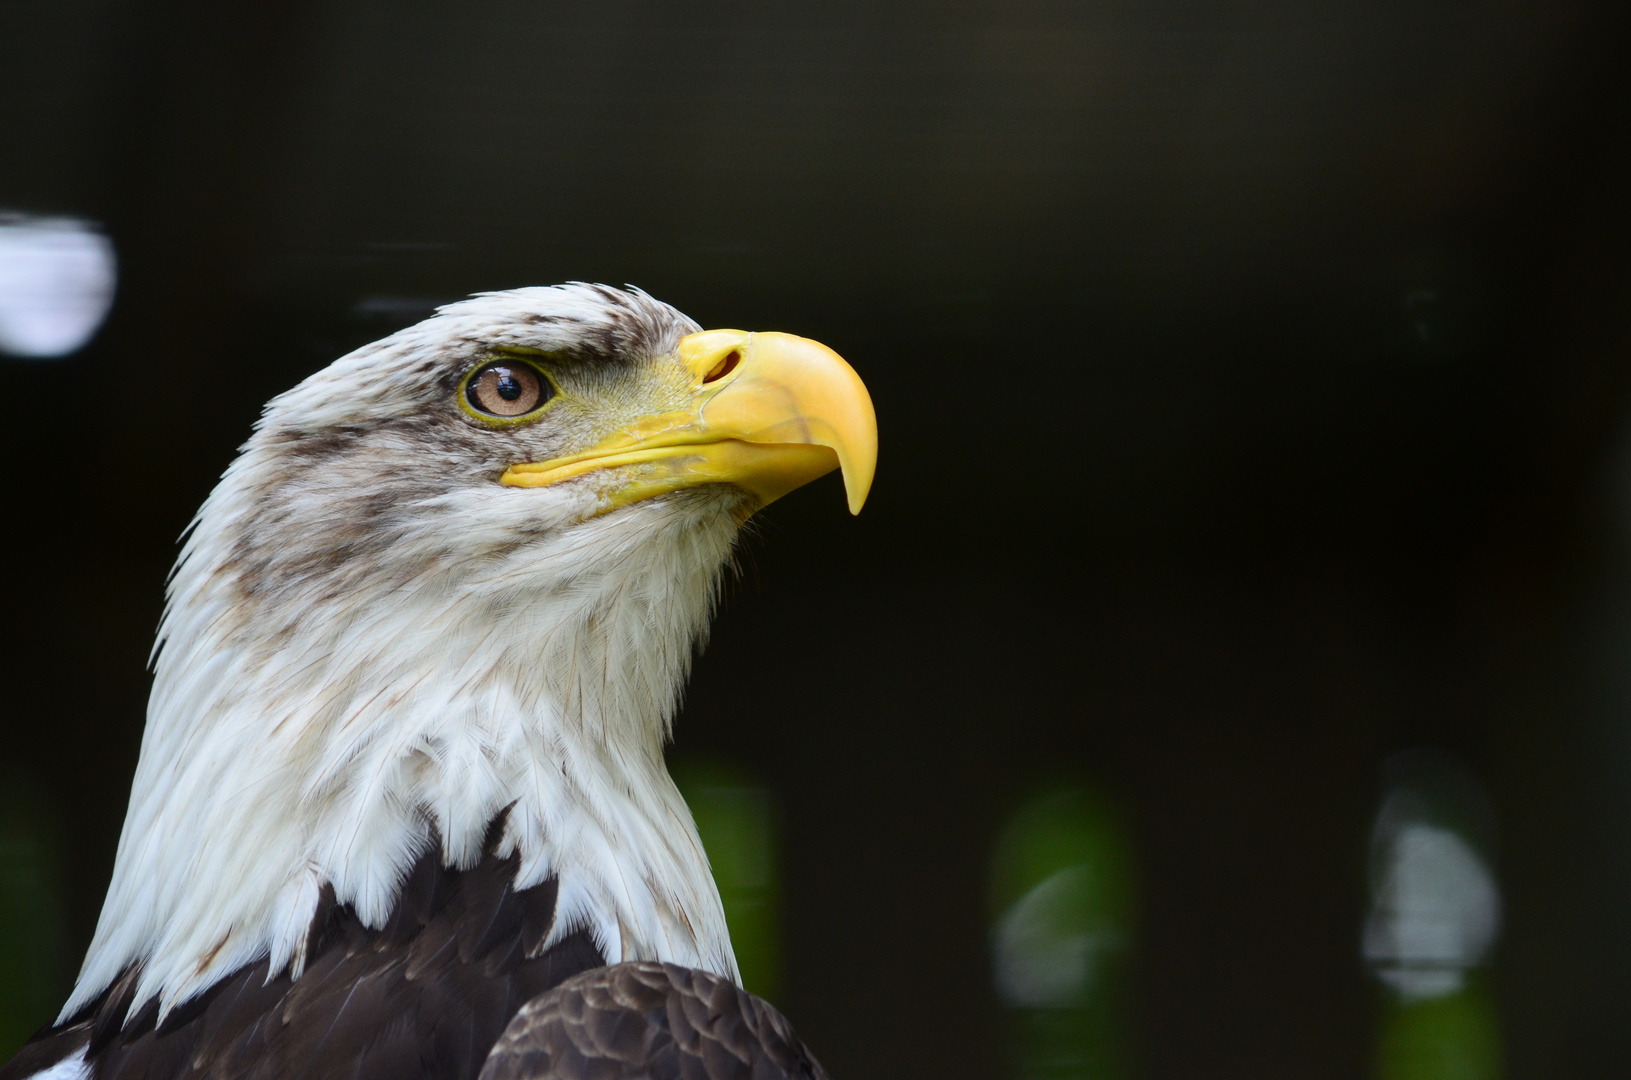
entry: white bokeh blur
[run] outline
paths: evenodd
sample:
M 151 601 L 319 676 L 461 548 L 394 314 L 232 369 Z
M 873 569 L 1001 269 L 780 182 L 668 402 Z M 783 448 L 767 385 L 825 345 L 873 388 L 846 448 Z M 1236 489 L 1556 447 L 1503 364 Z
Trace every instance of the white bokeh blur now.
M 16 357 L 48 359 L 66 356 L 82 348 L 97 332 L 111 307 L 116 285 L 116 258 L 112 242 L 92 224 L 73 219 L 0 214 L 0 352 Z
M 999 995 L 1006 1004 L 1020 1008 L 1068 1008 L 1082 1004 L 1093 987 L 1102 954 L 1121 946 L 1121 938 L 1094 916 L 1089 879 L 1090 867 L 1078 865 L 1055 872 L 1017 900 L 998 920 L 995 936 L 995 980 Z
M 1363 934 L 1362 949 L 1366 960 L 1379 979 L 1407 1001 L 1450 995 L 1462 989 L 1468 971 L 1486 961 L 1500 928 L 1500 897 L 1494 876 L 1473 845 L 1454 830 L 1424 821 L 1398 821 L 1383 840 L 1380 871 Z

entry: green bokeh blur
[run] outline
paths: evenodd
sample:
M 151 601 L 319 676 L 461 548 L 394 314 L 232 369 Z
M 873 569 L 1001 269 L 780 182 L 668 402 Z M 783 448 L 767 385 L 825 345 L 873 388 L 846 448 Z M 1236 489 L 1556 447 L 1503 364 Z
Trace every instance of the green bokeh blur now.
M 1086 787 L 1047 789 L 1027 799 L 1007 823 L 994 853 L 992 880 L 994 966 L 998 992 L 1009 1018 L 1010 1071 L 1022 1080 L 1110 1080 L 1130 1076 L 1127 1001 L 1127 959 L 1133 936 L 1132 856 L 1125 828 L 1109 803 Z
M 40 785 L 18 774 L 0 774 L 0 1062 L 6 1059 L 38 1029 L 52 1018 L 66 991 L 68 971 L 60 883 L 60 839 L 53 824 L 58 820 Z
M 1384 1009 L 1377 1074 L 1379 1080 L 1495 1080 L 1502 1075 L 1501 1048 L 1494 1003 L 1481 986 L 1473 982 L 1456 993 L 1424 1000 L 1403 1001 L 1390 997 Z
M 670 771 L 693 813 L 723 905 L 744 988 L 774 1003 L 781 988 L 780 900 L 776 811 L 769 788 L 741 766 L 710 759 L 684 759 L 670 764 Z

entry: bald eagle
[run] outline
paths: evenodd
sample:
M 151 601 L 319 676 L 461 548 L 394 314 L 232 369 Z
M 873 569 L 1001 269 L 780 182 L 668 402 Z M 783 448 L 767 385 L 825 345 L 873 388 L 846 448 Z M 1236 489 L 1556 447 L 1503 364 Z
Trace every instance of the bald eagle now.
M 830 349 L 798 336 L 702 328 L 641 291 L 578 283 L 478 295 L 344 357 L 273 400 L 193 522 L 169 585 L 140 755 L 108 895 L 76 985 L 57 1019 L 0 1071 L 0 1080 L 166 1080 L 187 1077 L 329 1080 L 820 1077 L 823 1072 L 777 1011 L 742 991 L 720 900 L 696 828 L 662 758 L 680 692 L 743 523 L 770 500 L 839 467 L 855 512 L 869 492 L 877 453 L 873 407 L 859 376 Z

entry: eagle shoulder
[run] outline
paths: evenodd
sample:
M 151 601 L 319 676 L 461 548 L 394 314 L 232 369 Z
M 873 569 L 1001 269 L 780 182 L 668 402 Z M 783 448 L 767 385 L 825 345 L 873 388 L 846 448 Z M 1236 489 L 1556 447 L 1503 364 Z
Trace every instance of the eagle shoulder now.
M 710 973 L 665 963 L 628 962 L 586 971 L 533 999 L 517 1013 L 488 1057 L 478 1080 L 747 1080 L 827 1080 L 827 1075 L 781 1013 L 765 1001 Z

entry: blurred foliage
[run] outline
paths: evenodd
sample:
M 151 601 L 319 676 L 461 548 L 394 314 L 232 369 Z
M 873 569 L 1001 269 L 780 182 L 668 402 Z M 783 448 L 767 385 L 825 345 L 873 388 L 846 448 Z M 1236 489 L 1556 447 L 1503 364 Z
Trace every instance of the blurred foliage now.
M 1133 893 L 1130 846 L 1124 825 L 1107 801 L 1087 788 L 1048 789 L 1028 799 L 1007 823 L 995 850 L 992 878 L 994 970 L 998 993 L 1009 1013 L 1013 1074 L 1025 1080 L 1101 1080 L 1128 1076 L 1127 955 L 1132 938 Z
M 777 866 L 778 852 L 777 817 L 770 789 L 742 767 L 715 760 L 687 759 L 671 764 L 670 771 L 692 811 L 722 901 L 744 988 L 774 1003 L 781 986 L 780 884 Z
M 56 818 L 41 785 L 12 771 L 0 771 L 0 1060 L 4 1060 L 53 1016 L 65 993 L 67 976 L 65 930 L 60 888 L 60 840 L 54 825 Z
M 1476 982 L 1454 994 L 1408 1002 L 1389 995 L 1383 1022 L 1377 1074 L 1380 1080 L 1496 1080 L 1502 1073 L 1500 1040 L 1493 1000 Z

